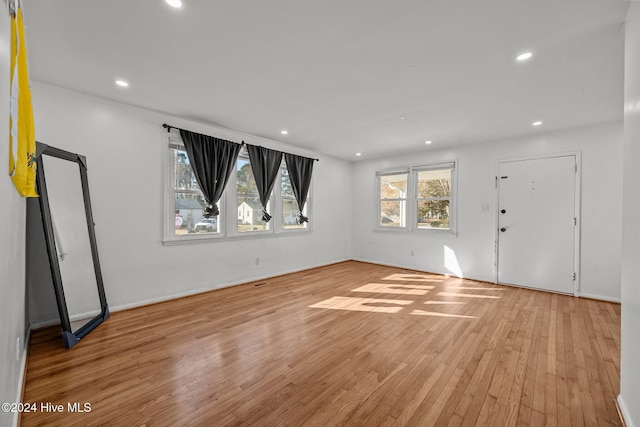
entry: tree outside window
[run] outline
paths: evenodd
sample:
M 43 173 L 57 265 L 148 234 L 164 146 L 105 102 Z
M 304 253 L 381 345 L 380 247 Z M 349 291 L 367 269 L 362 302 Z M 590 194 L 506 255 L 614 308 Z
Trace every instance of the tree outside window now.
M 417 172 L 417 224 L 418 228 L 425 228 L 450 229 L 451 189 L 451 184 L 452 168 L 442 169 L 426 170 Z

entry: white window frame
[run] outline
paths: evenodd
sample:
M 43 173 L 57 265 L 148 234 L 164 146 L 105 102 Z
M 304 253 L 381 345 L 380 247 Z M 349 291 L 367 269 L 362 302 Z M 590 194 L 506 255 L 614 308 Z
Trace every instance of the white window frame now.
M 274 234 L 276 232 L 275 221 L 278 213 L 273 212 L 272 206 L 275 206 L 275 195 L 276 191 L 272 191 L 271 195 L 268 202 L 268 210 L 272 216 L 272 218 L 269 222 L 269 227 L 267 230 L 259 231 L 250 231 L 242 232 L 238 230 L 238 211 L 237 201 L 238 197 L 237 190 L 237 164 L 238 160 L 243 160 L 250 161 L 246 147 L 243 147 L 240 152 L 236 161 L 236 164 L 228 182 L 226 192 L 234 194 L 234 202 L 228 205 L 235 210 L 233 215 L 234 221 L 227 221 L 229 225 L 228 235 L 237 237 L 244 236 L 265 236 Z M 279 180 L 277 177 L 274 186 L 275 190 L 276 185 Z M 228 219 L 232 217 L 227 215 Z
M 456 160 L 449 162 L 437 163 L 411 167 L 413 186 L 412 209 L 413 213 L 412 224 L 412 229 L 419 232 L 440 232 L 456 234 L 457 218 L 457 202 L 456 198 L 457 194 Z M 438 198 L 438 200 L 449 200 L 449 228 L 422 228 L 418 227 L 418 201 L 432 199 L 434 198 L 420 198 L 418 194 L 419 172 L 438 170 L 446 170 L 451 169 L 451 193 L 449 198 Z
M 182 235 L 176 235 L 175 232 L 175 219 L 175 195 L 176 191 L 174 186 L 175 172 L 175 165 L 173 153 L 176 149 L 184 150 L 184 145 L 179 135 L 174 132 L 168 132 L 166 140 L 165 149 L 166 158 L 165 161 L 164 200 L 163 243 L 167 244 L 176 243 L 183 243 L 189 241 L 209 241 L 224 237 L 225 220 L 222 215 L 218 215 L 218 233 L 213 233 Z M 224 193 L 218 204 L 221 214 L 225 206 L 225 199 Z
M 444 233 L 457 235 L 457 168 L 458 160 L 451 160 L 453 161 L 442 162 L 385 170 L 376 172 L 376 213 L 374 231 L 404 233 L 408 232 L 427 233 Z M 417 207 L 419 199 L 418 196 L 418 173 L 427 170 L 440 170 L 442 169 L 451 169 L 451 195 L 449 199 L 450 203 L 450 221 L 449 228 L 419 228 L 417 223 L 418 217 Z M 384 227 L 380 225 L 381 211 L 381 201 L 385 201 L 406 200 L 405 219 L 405 227 Z M 381 199 L 381 176 L 396 175 L 399 174 L 407 174 L 407 195 L 406 199 Z
M 235 240 L 265 238 L 287 235 L 301 235 L 313 232 L 312 219 L 308 222 L 306 228 L 292 229 L 284 229 L 282 225 L 283 209 L 281 190 L 281 172 L 279 172 L 269 202 L 269 211 L 272 217 L 268 231 L 261 231 L 239 232 L 237 228 L 237 182 L 236 165 L 218 204 L 220 212 L 218 216 L 218 233 L 175 235 L 175 209 L 174 166 L 173 149 L 178 148 L 183 149 L 184 145 L 178 131 L 165 132 L 163 138 L 165 150 L 164 185 L 163 245 L 174 245 Z M 310 218 L 313 218 L 313 177 L 305 209 Z M 239 157 L 249 159 L 244 148 Z M 284 160 L 281 167 L 286 167 Z
M 277 193 L 277 204 L 278 208 L 276 213 L 272 213 L 274 217 L 272 221 L 277 219 L 277 223 L 280 228 L 279 233 L 285 233 L 283 234 L 291 233 L 293 234 L 311 232 L 313 222 L 311 219 L 305 223 L 307 227 L 299 228 L 286 229 L 283 224 L 284 210 L 284 206 L 283 202 L 285 198 L 282 197 L 282 170 L 287 168 L 286 162 L 283 158 L 275 185 L 273 193 Z M 302 214 L 310 218 L 311 216 L 313 201 L 313 177 L 308 193 L 304 208 Z M 295 196 L 293 199 L 287 198 L 286 200 L 294 200 L 296 207 L 298 206 Z
M 409 167 L 404 169 L 400 169 L 388 170 L 376 172 L 376 201 L 377 205 L 376 209 L 375 230 L 380 231 L 385 231 L 405 232 L 410 230 L 409 225 L 411 220 L 410 209 L 410 194 L 412 194 L 411 183 L 411 172 Z M 382 214 L 381 211 L 381 203 L 384 201 L 405 201 L 405 205 L 404 226 L 394 227 L 385 227 L 380 224 Z M 397 198 L 383 199 L 381 192 L 381 180 L 383 176 L 390 176 L 393 175 L 407 175 L 407 189 L 405 198 Z

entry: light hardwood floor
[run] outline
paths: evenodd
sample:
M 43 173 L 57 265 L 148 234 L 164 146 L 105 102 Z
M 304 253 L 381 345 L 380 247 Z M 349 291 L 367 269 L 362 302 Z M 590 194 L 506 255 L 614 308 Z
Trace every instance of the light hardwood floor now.
M 91 403 L 91 413 L 30 413 L 22 415 L 21 426 L 138 426 L 338 426 L 498 426 L 507 425 L 594 426 L 621 425 L 613 402 L 619 391 L 620 305 L 491 284 L 350 261 L 266 280 L 269 284 L 258 288 L 248 284 L 116 313 L 71 350 L 64 350 L 55 329 L 39 330 L 32 335 L 24 393 L 24 402 Z

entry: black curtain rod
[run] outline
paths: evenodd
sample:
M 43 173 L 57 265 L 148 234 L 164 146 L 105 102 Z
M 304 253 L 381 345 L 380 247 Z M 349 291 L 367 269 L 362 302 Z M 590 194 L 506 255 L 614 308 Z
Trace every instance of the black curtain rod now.
M 183 130 L 184 131 L 194 133 L 198 133 L 196 132 L 195 132 L 187 130 L 177 127 L 169 125 L 163 122 L 162 127 L 167 129 L 167 132 L 170 132 L 171 129 Z M 241 145 L 245 145 L 245 142 L 243 141 L 239 144 Z M 205 134 L 201 134 L 199 135 L 203 135 Z M 207 136 L 209 135 L 204 135 Z M 219 139 L 221 138 L 216 138 Z M 232 142 L 234 141 L 229 141 Z
M 303 157 L 311 159 L 315 161 L 318 161 L 319 163 L 320 159 L 316 158 L 311 158 L 306 156 L 302 156 L 298 155 L 299 157 Z M 288 152 L 287 154 L 289 154 Z
M 311 159 L 315 161 L 319 161 L 319 159 L 317 158 L 311 158 L 306 156 L 296 155 L 297 156 Z M 263 148 L 267 148 L 269 147 L 258 146 L 256 147 Z M 287 153 L 281 152 L 284 154 L 293 154 L 291 153 Z M 278 151 L 280 150 L 276 150 L 270 149 L 274 151 Z
M 163 123 L 162 127 L 167 129 L 167 132 L 170 132 L 171 129 L 184 130 L 189 132 L 193 132 L 184 129 L 169 125 L 165 123 Z M 311 159 L 315 161 L 319 161 L 319 159 L 317 158 L 311 158 Z M 245 145 L 245 143 L 246 142 L 242 141 L 241 145 Z M 300 157 L 304 157 L 309 158 L 309 157 L 304 156 L 300 156 Z

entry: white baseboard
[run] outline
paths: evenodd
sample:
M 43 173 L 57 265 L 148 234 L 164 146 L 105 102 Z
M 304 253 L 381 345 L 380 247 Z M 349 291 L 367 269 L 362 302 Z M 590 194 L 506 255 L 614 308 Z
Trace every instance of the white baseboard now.
M 353 258 L 354 261 L 363 262 L 378 265 L 396 268 L 400 268 L 405 269 L 419 271 L 427 273 L 443 275 L 449 274 L 441 271 L 430 270 L 428 271 L 423 268 L 420 268 L 415 266 L 411 266 L 407 264 L 403 264 L 384 262 L 369 259 L 365 258 Z
M 144 306 L 203 293 L 238 285 L 244 284 L 273 277 L 284 275 L 343 262 L 351 260 L 350 258 L 342 258 L 322 263 L 301 267 L 276 273 L 253 277 L 217 285 L 211 287 L 201 288 L 150 299 L 129 303 L 108 306 L 111 313 Z M 60 320 L 56 317 L 55 319 L 46 320 L 35 323 L 31 325 L 31 329 L 35 330 L 60 324 Z M 85 318 L 87 314 L 80 314 L 69 320 L 74 320 L 74 318 Z
M 617 400 L 618 406 L 620 410 L 622 416 L 626 425 L 626 427 L 635 427 L 635 425 L 631 418 L 631 416 L 629 412 L 621 395 L 618 395 Z
M 29 327 L 27 331 L 25 340 L 21 356 L 19 373 L 18 374 L 18 379 L 17 394 L 15 400 L 16 404 L 22 401 L 22 396 L 24 385 L 25 376 L 28 350 L 31 336 L 31 328 Z M 19 420 L 20 412 L 15 412 L 13 419 L 13 426 L 16 427 L 19 425 Z
M 229 287 L 266 279 L 274 277 L 298 272 L 334 264 L 351 260 L 350 258 L 346 258 L 342 259 L 338 259 L 323 263 L 296 268 L 279 272 L 275 274 L 269 274 L 240 280 L 217 285 L 212 287 L 196 289 L 164 296 L 131 303 L 121 304 L 109 307 L 110 312 L 115 312 L 143 306 L 199 294 Z
M 355 258 L 352 260 L 386 266 L 427 272 L 437 274 L 455 277 L 459 277 L 451 273 L 445 271 L 425 270 L 422 268 L 405 264 L 404 265 L 377 261 L 364 258 Z M 619 298 L 610 297 L 592 294 L 581 293 L 575 296 L 592 299 L 616 303 L 621 303 L 621 299 Z M 481 277 L 471 277 L 463 276 L 467 279 L 491 283 L 495 283 L 495 278 Z M 503 284 L 503 285 L 537 290 L 542 290 L 540 289 L 530 288 L 514 285 Z
M 108 307 L 111 312 L 115 312 L 148 305 L 212 291 L 242 284 L 274 277 L 274 274 L 268 274 L 216 285 L 211 287 L 200 288 L 196 289 L 130 303 L 116 305 Z M 287 270 L 277 273 L 276 276 L 289 274 L 351 260 L 397 268 L 407 269 L 449 276 L 455 276 L 448 272 L 442 271 L 427 271 L 416 266 L 397 264 L 377 261 L 364 258 L 342 258 L 326 262 Z M 57 317 L 56 318 L 39 322 L 32 324 L 30 329 L 34 330 L 59 324 L 61 323 Z M 588 294 L 580 294 L 581 297 L 618 303 L 622 301 L 618 298 L 614 298 Z M 491 283 L 495 283 L 494 278 L 478 277 L 464 277 L 468 279 Z M 86 314 L 83 314 L 73 317 L 76 318 L 94 317 Z
M 31 330 L 36 330 L 60 324 L 60 321 L 57 317 L 56 319 L 46 320 L 31 324 L 30 327 Z
M 79 320 L 90 319 L 92 319 L 97 316 L 101 313 L 101 310 L 96 310 L 88 312 L 87 312 L 74 315 L 69 317 L 69 319 L 71 322 Z
M 390 267 L 406 269 L 425 272 L 426 273 L 437 274 L 447 276 L 455 277 L 459 277 L 452 273 L 447 271 L 426 270 L 417 266 L 404 265 L 378 261 L 374 260 L 370 260 L 365 258 L 353 258 L 354 261 L 364 262 L 374 264 Z M 465 276 L 460 278 L 490 283 L 495 283 L 495 278 L 469 277 Z
M 581 294 L 577 295 L 578 297 L 587 298 L 591 299 L 604 301 L 617 303 L 621 303 L 621 299 L 619 298 L 608 297 L 599 295 L 580 293 Z

